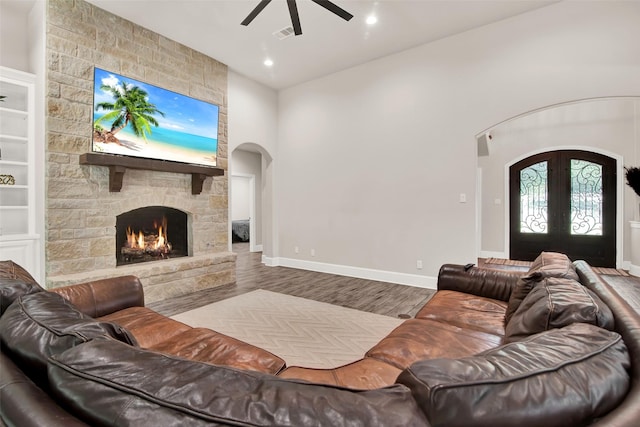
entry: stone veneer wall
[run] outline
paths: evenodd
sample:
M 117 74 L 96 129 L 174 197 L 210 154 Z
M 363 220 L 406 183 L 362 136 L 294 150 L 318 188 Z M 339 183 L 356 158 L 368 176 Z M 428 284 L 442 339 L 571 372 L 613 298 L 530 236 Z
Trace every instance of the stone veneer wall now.
M 185 46 L 80 0 L 49 0 L 47 4 L 46 41 L 47 73 L 46 114 L 46 270 L 48 287 L 126 274 L 136 274 L 143 282 L 147 302 L 153 301 L 235 281 L 235 255 L 228 251 L 228 175 L 206 179 L 201 195 L 191 195 L 191 175 L 141 170 L 126 170 L 121 192 L 108 192 L 109 171 L 107 167 L 79 165 L 79 155 L 91 151 L 93 96 L 93 72 L 94 66 L 215 104 L 220 105 L 218 152 L 218 167 L 227 170 L 227 66 Z M 115 249 L 115 215 L 147 205 L 164 205 L 185 211 L 189 214 L 190 256 L 186 257 L 116 268 Z

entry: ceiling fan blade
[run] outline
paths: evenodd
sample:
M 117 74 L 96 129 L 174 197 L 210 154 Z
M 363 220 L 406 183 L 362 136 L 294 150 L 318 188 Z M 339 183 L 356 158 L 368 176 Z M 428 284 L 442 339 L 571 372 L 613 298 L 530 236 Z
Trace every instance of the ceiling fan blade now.
M 272 0 L 261 0 L 259 4 L 254 8 L 252 12 L 250 12 L 248 16 L 241 22 L 241 25 L 248 26 L 255 18 L 271 1 Z
M 287 0 L 288 5 L 294 31 L 295 36 L 302 34 L 300 20 L 297 7 L 296 0 Z
M 315 3 L 332 12 L 347 21 L 353 18 L 353 15 L 348 12 L 335 4 L 328 0 L 311 0 Z

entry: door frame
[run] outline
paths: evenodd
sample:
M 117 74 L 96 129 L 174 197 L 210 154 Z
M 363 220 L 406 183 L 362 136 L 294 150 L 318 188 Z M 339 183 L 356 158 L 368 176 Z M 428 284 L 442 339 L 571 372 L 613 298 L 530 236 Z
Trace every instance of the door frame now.
M 624 182 L 623 157 L 619 155 L 606 150 L 602 150 L 598 148 L 585 146 L 568 145 L 562 146 L 546 147 L 529 152 L 516 158 L 505 164 L 504 169 L 504 194 L 503 198 L 504 202 L 504 245 L 506 258 L 510 258 L 510 198 L 509 196 L 510 192 L 509 171 L 511 166 L 527 158 L 541 153 L 568 150 L 575 150 L 592 152 L 613 158 L 616 162 L 616 173 L 617 171 L 616 183 L 616 268 L 622 268 L 623 264 L 624 230 L 623 211 L 624 213 Z

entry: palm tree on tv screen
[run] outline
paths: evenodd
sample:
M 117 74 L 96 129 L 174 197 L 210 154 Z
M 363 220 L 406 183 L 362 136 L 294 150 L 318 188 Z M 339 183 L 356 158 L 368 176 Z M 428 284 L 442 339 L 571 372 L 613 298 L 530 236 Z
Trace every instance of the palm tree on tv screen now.
M 158 126 L 158 122 L 152 115 L 159 114 L 164 117 L 164 113 L 158 110 L 155 105 L 148 102 L 148 96 L 147 92 L 137 86 L 127 84 L 124 80 L 120 84 L 112 86 L 104 84 L 100 88 L 113 96 L 114 102 L 101 102 L 95 105 L 97 110 L 101 109 L 109 112 L 95 121 L 94 125 L 98 127 L 100 122 L 113 120 L 111 126 L 110 133 L 114 135 L 125 127 L 130 124 L 136 136 L 141 137 L 146 140 L 147 133 L 151 133 L 151 125 Z

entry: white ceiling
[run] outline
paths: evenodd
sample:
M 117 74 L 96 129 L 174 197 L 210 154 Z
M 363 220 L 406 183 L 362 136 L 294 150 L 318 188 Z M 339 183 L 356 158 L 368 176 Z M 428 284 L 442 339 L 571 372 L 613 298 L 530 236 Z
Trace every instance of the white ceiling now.
M 355 16 L 347 22 L 309 0 L 297 0 L 303 34 L 279 40 L 271 34 L 292 24 L 285 0 L 273 0 L 248 27 L 239 25 L 260 0 L 87 0 L 88 2 L 201 52 L 226 64 L 233 70 L 275 89 L 282 89 L 381 57 L 551 4 L 558 0 L 331 0 Z M 378 16 L 378 22 L 370 27 L 365 22 L 366 17 L 372 14 Z M 270 69 L 263 62 L 268 57 L 275 62 Z M 18 3 L 32 3 L 37 0 L 23 0 Z M 9 3 L 17 0 L 2 0 Z

